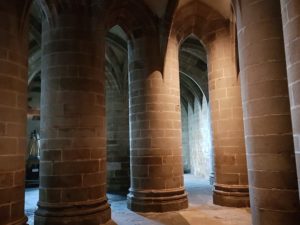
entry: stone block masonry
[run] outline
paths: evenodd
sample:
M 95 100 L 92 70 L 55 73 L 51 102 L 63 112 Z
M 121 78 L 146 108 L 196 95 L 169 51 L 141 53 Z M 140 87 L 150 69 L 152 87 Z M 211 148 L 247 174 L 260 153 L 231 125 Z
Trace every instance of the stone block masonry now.
M 26 13 L 26 7 L 30 1 L 22 1 L 21 3 L 17 0 L 10 1 L 0 1 L 0 83 L 0 225 L 4 224 L 25 225 L 27 220 L 24 214 L 24 188 L 26 136 L 27 100 L 27 63 L 28 41 L 27 43 L 28 32 L 27 19 L 22 20 L 22 13 Z M 20 25 L 24 22 L 24 26 Z
M 249 206 L 249 199 L 248 182 L 246 158 L 244 132 L 242 107 L 241 94 L 241 90 L 239 78 L 236 72 L 236 66 L 234 63 L 234 37 L 230 30 L 230 24 L 215 32 L 212 38 L 209 34 L 207 37 L 208 57 L 208 66 L 209 88 L 213 135 L 213 139 L 215 162 L 215 179 L 213 200 L 215 204 L 226 206 L 241 207 Z
M 104 29 L 95 25 L 93 16 L 86 14 L 84 6 L 78 8 L 74 5 L 69 5 L 57 15 L 53 14 L 54 18 L 51 22 L 44 20 L 42 27 L 42 82 L 41 105 L 41 145 L 40 176 L 40 192 L 38 206 L 35 216 L 35 224 L 68 225 L 97 225 L 106 223 L 111 217 L 110 208 L 106 196 L 106 155 L 105 96 L 104 55 Z
M 130 45 L 135 47 L 129 50 L 130 59 L 129 66 L 130 114 L 130 142 L 131 182 L 130 192 L 128 196 L 128 207 L 134 211 L 147 212 L 152 211 L 161 212 L 178 210 L 188 207 L 187 196 L 184 189 L 183 180 L 183 164 L 182 155 L 180 101 L 178 53 L 178 47 L 175 42 L 170 42 L 170 47 L 168 50 L 164 71 L 161 67 L 162 64 L 157 56 L 159 47 L 155 33 L 136 40 Z
M 179 43 L 192 34 L 199 38 L 205 47 L 207 52 L 208 80 L 209 97 L 211 114 L 212 130 L 215 165 L 215 178 L 213 200 L 215 204 L 234 207 L 242 207 L 249 206 L 249 197 L 245 148 L 245 142 L 243 134 L 244 129 L 243 122 L 241 98 L 239 78 L 236 71 L 235 56 L 234 32 L 231 32 L 234 25 L 220 14 L 201 2 L 193 1 L 188 4 L 184 5 L 176 14 L 173 24 L 172 32 L 177 39 Z
M 286 57 L 287 71 L 291 111 L 293 131 L 294 143 L 295 155 L 297 167 L 298 181 L 298 188 L 300 185 L 300 65 L 300 40 L 299 36 L 300 24 L 300 2 L 296 0 L 281 0 L 281 7 L 283 28 L 285 48 Z
M 111 84 L 106 83 L 106 111 L 107 147 L 107 191 L 110 193 L 127 194 L 130 184 L 130 170 L 129 139 L 129 123 L 128 100 L 128 95 L 124 96 L 122 94 L 128 93 L 128 86 L 126 88 L 127 90 L 119 90 L 117 85 Z
M 237 19 L 239 50 L 241 74 L 244 120 L 247 156 L 253 225 L 264 225 L 268 224 L 277 225 L 298 225 L 300 216 L 296 169 L 294 151 L 287 80 L 282 27 L 281 20 L 280 0 L 265 0 L 259 1 L 241 0 L 237 10 Z

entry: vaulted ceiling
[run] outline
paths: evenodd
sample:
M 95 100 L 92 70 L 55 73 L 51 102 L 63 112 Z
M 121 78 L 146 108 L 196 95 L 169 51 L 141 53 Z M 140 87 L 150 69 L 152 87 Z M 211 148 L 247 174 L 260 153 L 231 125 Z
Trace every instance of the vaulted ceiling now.
M 196 37 L 190 36 L 182 45 L 180 51 L 180 66 L 181 80 L 183 93 L 185 93 L 184 100 L 196 98 L 202 99 L 203 95 L 208 99 L 208 85 L 206 52 L 204 48 Z M 108 82 L 118 86 L 120 91 L 126 89 L 128 72 L 127 61 L 127 37 L 124 31 L 118 26 L 114 26 L 109 32 L 106 39 L 106 66 L 105 70 Z M 28 84 L 29 94 L 28 103 L 30 107 L 34 108 L 38 107 L 41 88 L 41 80 L 40 76 L 41 72 L 41 9 L 35 0 L 31 10 L 30 21 L 29 52 L 29 71 Z M 169 1 L 175 1 L 173 0 L 144 0 L 147 5 L 157 17 L 163 17 L 167 9 Z M 193 0 L 195 1 L 202 1 L 219 11 L 223 15 L 227 17 L 230 15 L 230 0 Z M 179 0 L 177 7 L 177 9 L 187 4 L 192 0 Z M 188 96 L 193 96 L 192 98 Z
M 196 0 L 204 3 L 212 8 L 218 12 L 223 16 L 226 18 L 230 18 L 231 14 L 231 0 Z M 152 11 L 156 15 L 161 18 L 163 17 L 166 11 L 167 7 L 169 1 L 176 1 L 174 0 L 144 0 L 144 1 Z M 177 9 L 179 9 L 183 6 L 195 0 L 178 0 L 178 4 Z

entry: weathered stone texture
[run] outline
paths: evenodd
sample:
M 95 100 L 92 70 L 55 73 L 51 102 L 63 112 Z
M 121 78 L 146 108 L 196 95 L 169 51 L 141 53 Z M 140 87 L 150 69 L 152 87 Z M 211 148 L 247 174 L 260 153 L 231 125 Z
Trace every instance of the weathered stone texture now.
M 181 102 L 181 115 L 182 133 L 182 142 L 183 160 L 184 170 L 186 173 L 190 173 L 191 171 L 191 162 L 189 138 L 189 122 L 188 113 L 188 109 L 185 108 Z
M 128 87 L 126 87 L 126 90 L 121 90 L 114 84 L 110 84 L 106 83 L 106 114 L 107 142 L 107 192 L 112 193 L 127 194 L 130 184 L 130 171 L 129 140 L 129 123 L 128 100 Z
M 232 24 L 216 11 L 204 4 L 194 1 L 183 6 L 175 15 L 172 31 L 179 41 L 183 41 L 192 33 L 200 39 L 206 48 L 208 56 L 208 66 L 209 96 L 211 115 L 213 143 L 215 162 L 215 180 L 214 203 L 222 205 L 237 207 L 249 206 L 249 200 L 245 144 L 243 133 L 243 122 L 239 79 L 236 72 L 235 53 L 234 32 L 230 32 L 235 25 Z
M 61 14 L 55 16 L 55 23 L 49 25 L 48 21 L 43 21 L 42 36 L 42 83 L 41 106 L 41 150 L 40 173 L 40 193 L 38 207 L 35 216 L 35 224 L 73 224 L 93 224 L 97 225 L 105 223 L 110 219 L 110 208 L 107 202 L 106 193 L 106 148 L 105 115 L 105 81 L 103 60 L 104 56 L 104 29 L 94 23 L 95 19 L 83 13 L 79 15 L 73 13 Z
M 135 211 L 158 211 L 158 212 L 179 210 L 187 207 L 187 197 L 184 190 L 183 179 L 183 165 L 182 154 L 181 131 L 180 99 L 179 84 L 178 44 L 170 41 L 166 58 L 165 67 L 162 73 L 161 61 L 157 56 L 159 49 L 159 44 L 155 36 L 150 35 L 136 40 L 130 45 L 135 47 L 129 50 L 130 61 L 129 66 L 130 114 L 130 130 L 131 185 L 130 192 L 128 196 L 128 207 Z
M 13 0 L 8 2 L 4 0 L 0 2 L 0 91 L 0 224 L 8 224 L 25 225 L 27 220 L 24 214 L 24 184 L 25 162 L 26 136 L 27 91 L 27 52 L 28 47 L 27 40 L 28 34 L 27 17 L 22 18 L 22 16 L 27 15 L 26 5 L 31 1 L 23 1 Z
M 195 175 L 203 179 L 209 180 L 209 176 L 211 173 L 212 142 L 210 120 L 210 110 L 209 110 L 207 101 L 204 97 L 201 103 L 198 98 L 194 100 L 194 104 L 192 107 L 189 103 L 188 110 L 188 116 L 189 142 L 190 160 L 191 174 Z
M 244 134 L 242 106 L 239 78 L 236 71 L 236 66 L 234 62 L 234 37 L 230 30 L 230 24 L 215 32 L 212 36 L 208 36 L 206 41 L 208 50 L 208 66 L 209 88 L 213 136 L 214 151 L 215 159 L 215 165 L 214 204 L 237 207 L 242 207 L 249 206 L 248 182 L 246 158 Z
M 300 38 L 299 40 L 300 32 L 299 34 L 300 26 L 300 2 L 296 0 L 281 0 L 281 7 L 283 26 L 284 39 L 285 43 L 285 47 L 287 70 L 289 91 L 291 112 L 292 118 L 292 122 L 294 142 L 295 154 L 297 166 L 298 182 L 298 188 L 300 185 L 300 69 L 299 65 L 300 61 Z
M 38 208 L 35 214 L 35 225 L 97 225 L 111 222 L 111 212 L 106 195 L 107 191 L 127 193 L 129 187 L 128 206 L 131 210 L 141 212 L 162 212 L 179 210 L 189 207 L 183 179 L 184 168 L 191 169 L 193 173 L 207 178 L 210 172 L 210 124 L 212 129 L 215 171 L 213 199 L 215 204 L 234 207 L 249 207 L 249 188 L 253 225 L 299 225 L 300 217 L 299 189 L 300 183 L 300 37 L 300 0 L 233 0 L 234 12 L 230 10 L 230 5 L 228 0 L 228 15 L 211 1 L 180 1 L 177 10 L 174 1 L 170 1 L 161 13 L 153 12 L 163 5 L 151 8 L 143 1 L 37 0 L 31 16 L 41 9 L 43 16 L 29 17 L 30 0 L 1 0 L 0 5 L 0 225 L 25 225 L 24 204 L 24 182 L 26 135 L 26 115 L 29 107 L 39 107 L 39 97 L 29 104 L 27 97 L 28 79 L 28 45 L 42 46 L 41 87 L 41 125 L 40 186 Z M 124 31 L 119 38 L 128 35 L 129 63 L 121 63 L 126 74 L 128 64 L 129 76 L 128 86 L 123 91 L 118 87 L 119 83 L 112 84 L 105 80 L 105 35 L 109 27 L 118 24 Z M 202 47 L 187 54 L 201 54 L 201 63 L 195 56 L 185 73 L 201 72 L 202 92 L 203 98 L 191 101 L 181 115 L 179 75 L 180 45 L 190 36 L 200 40 Z M 123 61 L 126 43 L 125 38 L 119 47 L 124 49 L 122 57 L 115 56 L 116 60 Z M 28 28 L 29 23 L 35 30 L 29 33 Z M 207 62 L 208 76 L 204 76 Z M 190 159 L 183 162 L 183 154 Z M 39 65 L 33 65 L 35 69 L 39 72 Z M 38 93 L 40 87 L 32 86 Z M 191 81 L 196 77 L 187 75 Z M 236 47 L 236 26 L 238 43 Z
M 242 0 L 240 7 L 241 16 L 237 18 L 239 48 L 244 119 L 247 155 L 251 202 L 252 216 L 254 225 L 265 225 L 269 224 L 276 225 L 298 225 L 300 216 L 298 192 L 291 122 L 287 80 L 284 51 L 283 37 L 281 21 L 280 1 L 266 0 L 258 1 Z

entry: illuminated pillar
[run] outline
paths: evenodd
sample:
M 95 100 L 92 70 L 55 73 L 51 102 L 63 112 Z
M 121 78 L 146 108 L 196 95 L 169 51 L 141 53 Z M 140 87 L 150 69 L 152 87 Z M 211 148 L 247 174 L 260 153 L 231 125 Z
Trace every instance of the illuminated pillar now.
M 263 0 L 259 1 L 249 0 L 240 0 L 240 5 L 236 5 L 239 51 L 240 61 L 244 119 L 249 181 L 251 206 L 252 216 L 254 225 L 298 225 L 300 218 L 300 212 L 293 142 L 289 100 L 284 51 L 280 4 L 280 0 Z

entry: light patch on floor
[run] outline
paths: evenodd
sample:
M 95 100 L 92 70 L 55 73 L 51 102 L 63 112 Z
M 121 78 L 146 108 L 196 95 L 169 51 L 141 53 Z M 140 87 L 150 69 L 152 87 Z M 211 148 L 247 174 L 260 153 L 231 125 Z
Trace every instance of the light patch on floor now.
M 108 194 L 108 196 L 112 210 L 112 218 L 114 222 L 110 224 L 127 225 L 251 225 L 251 220 L 250 211 L 248 208 L 244 209 L 231 208 L 218 206 L 212 204 L 212 188 L 208 183 L 208 181 L 202 180 L 194 176 L 189 175 L 185 175 L 185 183 L 186 189 L 189 195 L 189 208 L 181 211 L 164 213 L 136 213 L 127 209 L 125 196 L 112 195 Z M 38 200 L 38 189 L 26 189 L 25 210 L 29 220 L 29 225 L 33 225 L 33 215 L 36 208 L 36 204 Z

